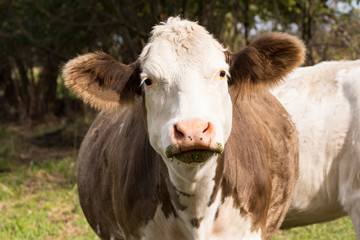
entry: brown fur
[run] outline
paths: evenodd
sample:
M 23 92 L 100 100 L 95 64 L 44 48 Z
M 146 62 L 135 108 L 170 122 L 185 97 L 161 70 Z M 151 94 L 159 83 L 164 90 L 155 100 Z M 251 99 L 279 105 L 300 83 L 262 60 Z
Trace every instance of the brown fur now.
M 191 225 L 195 228 L 199 228 L 202 220 L 204 218 L 194 218 L 192 219 L 191 220 Z
M 223 199 L 228 196 L 233 197 L 237 208 L 244 214 L 249 214 L 252 218 L 254 227 L 261 227 L 263 233 L 267 233 L 267 240 L 271 237 L 280 226 L 286 214 L 298 175 L 298 148 L 297 135 L 289 116 L 278 102 L 268 92 L 260 95 L 253 95 L 249 98 L 239 99 L 234 107 L 232 133 L 227 143 L 223 156 L 218 159 L 218 166 L 215 178 L 216 184 L 209 205 L 213 201 L 219 188 L 222 188 Z
M 261 91 L 277 84 L 290 72 L 304 62 L 305 54 L 305 48 L 303 43 L 297 38 L 287 34 L 274 32 L 262 35 L 248 46 L 237 53 L 226 52 L 226 59 L 230 66 L 230 76 L 231 74 L 230 84 L 235 86 L 236 90 L 240 96 L 251 94 L 255 91 Z
M 109 110 L 120 107 L 120 101 L 123 106 L 124 105 L 134 102 L 135 95 L 141 95 L 140 82 L 140 66 L 139 62 L 135 62 L 129 65 L 125 65 L 117 61 L 108 54 L 101 52 L 97 52 L 95 53 L 89 53 L 78 57 L 68 62 L 63 68 L 63 77 L 65 80 L 65 86 L 71 90 L 77 95 L 92 106 L 99 109 L 105 109 Z
M 171 213 L 175 215 L 174 207 L 182 207 L 171 205 L 170 196 L 176 199 L 176 194 L 169 180 L 166 168 L 161 158 L 151 147 L 147 137 L 141 115 L 141 108 L 137 107 L 136 112 L 132 109 L 124 110 L 112 114 L 104 112 L 99 115 L 86 136 L 79 153 L 78 172 L 78 188 L 81 206 L 92 228 L 96 231 L 99 224 L 100 232 L 99 236 L 103 239 L 109 239 L 111 233 L 118 239 L 122 239 L 117 232 L 123 232 L 126 237 L 139 238 L 139 228 L 154 216 L 156 206 L 161 203 L 166 216 Z M 119 135 L 119 131 L 121 123 L 125 123 L 123 130 Z M 99 134 L 91 134 L 96 131 Z M 122 229 L 118 230 L 120 225 Z

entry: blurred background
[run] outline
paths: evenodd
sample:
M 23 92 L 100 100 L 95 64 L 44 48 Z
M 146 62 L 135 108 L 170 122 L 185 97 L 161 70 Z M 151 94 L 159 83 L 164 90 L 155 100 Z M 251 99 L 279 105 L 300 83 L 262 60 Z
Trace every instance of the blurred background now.
M 207 1 L 191 0 L 34 0 L 0 0 L 0 239 L 96 239 L 83 216 L 78 203 L 76 187 L 76 157 L 79 146 L 89 126 L 98 112 L 85 105 L 64 88 L 61 76 L 61 68 L 66 61 L 83 53 L 100 50 L 108 53 L 124 63 L 130 63 L 137 58 L 148 39 L 153 25 L 165 20 L 170 16 L 179 16 L 197 21 L 204 26 L 226 47 L 233 51 L 240 50 L 263 32 L 274 31 L 286 32 L 303 39 L 307 47 L 307 59 L 305 65 L 311 65 L 327 60 L 360 59 L 360 0 L 211 0 Z M 280 232 L 274 239 L 356 239 L 351 223 L 347 217 L 333 222 Z
M 221 42 L 233 51 L 238 50 L 245 46 L 255 37 L 266 31 L 283 31 L 297 36 L 304 40 L 307 47 L 307 65 L 312 65 L 324 60 L 355 59 L 360 57 L 360 0 L 266 0 L 212 0 L 208 1 L 188 0 L 173 1 L 163 0 L 144 0 L 140 1 L 124 0 L 0 0 L 0 119 L 20 121 L 42 118 L 46 114 L 53 114 L 57 116 L 72 114 L 71 110 L 78 111 L 79 106 L 71 100 L 68 92 L 64 89 L 60 75 L 61 66 L 69 59 L 86 52 L 100 50 L 107 52 L 121 61 L 128 63 L 136 59 L 146 43 L 153 25 L 165 20 L 170 16 L 180 16 L 197 21 L 204 26 Z

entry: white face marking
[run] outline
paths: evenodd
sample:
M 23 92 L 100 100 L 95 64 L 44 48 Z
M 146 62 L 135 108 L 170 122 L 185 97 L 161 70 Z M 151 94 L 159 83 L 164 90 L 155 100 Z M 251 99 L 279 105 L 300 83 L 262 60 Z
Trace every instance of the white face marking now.
M 232 105 L 228 89 L 227 80 L 220 77 L 219 73 L 222 69 L 227 72 L 229 67 L 225 60 L 224 49 L 203 27 L 188 21 L 177 22 L 175 18 L 173 22 L 155 27 L 152 37 L 140 56 L 143 84 L 145 95 L 145 102 L 147 113 L 147 120 L 150 142 L 154 149 L 162 156 L 165 161 L 169 160 L 166 156 L 166 148 L 172 144 L 170 133 L 176 123 L 182 120 L 197 118 L 211 123 L 214 127 L 216 133 L 212 143 L 224 145 L 230 135 L 232 120 Z M 152 84 L 148 86 L 147 78 L 152 79 Z
M 147 113 L 147 127 L 151 145 L 162 157 L 168 167 L 170 178 L 177 190 L 193 196 L 189 198 L 180 195 L 180 202 L 188 208 L 184 211 L 178 211 L 182 224 L 192 239 L 206 239 L 205 235 L 211 227 L 217 208 L 220 203 L 220 196 L 210 208 L 207 205 L 213 190 L 217 155 L 208 158 L 206 162 L 186 164 L 175 159 L 169 159 L 166 154 L 167 148 L 173 144 L 171 133 L 175 125 L 180 121 L 191 119 L 200 119 L 211 124 L 215 132 L 212 143 L 224 146 L 231 132 L 232 118 L 232 105 L 226 77 L 222 76 L 221 71 L 228 73 L 229 67 L 225 60 L 224 49 L 203 27 L 188 21 L 180 21 L 176 18 L 164 25 L 155 26 L 152 37 L 140 56 L 142 71 L 142 86 L 145 92 L 145 105 Z M 202 226 L 196 230 L 190 220 L 202 218 Z

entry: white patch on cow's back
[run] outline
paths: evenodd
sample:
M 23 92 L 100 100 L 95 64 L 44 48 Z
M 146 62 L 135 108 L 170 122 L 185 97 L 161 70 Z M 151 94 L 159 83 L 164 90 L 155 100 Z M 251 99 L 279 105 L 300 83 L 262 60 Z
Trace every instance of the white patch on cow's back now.
M 345 143 L 342 158 L 339 164 L 339 200 L 343 206 L 346 212 L 348 212 L 353 222 L 357 236 L 360 240 L 360 181 L 359 177 L 360 173 L 360 60 L 358 66 L 347 71 L 342 74 L 343 83 L 343 92 L 351 107 L 351 121 Z
M 280 86 L 272 91 L 292 117 L 299 133 L 300 153 L 300 175 L 295 190 L 293 199 L 286 218 L 284 222 L 285 226 L 329 220 L 344 215 L 344 209 L 349 212 L 354 208 L 358 208 L 357 214 L 360 214 L 359 200 L 353 202 L 352 197 L 356 192 L 360 185 L 357 175 L 360 171 L 360 120 L 360 105 L 359 101 L 360 91 L 360 61 L 341 61 L 337 62 L 326 62 L 310 67 L 301 68 L 297 70 L 287 78 L 284 85 Z

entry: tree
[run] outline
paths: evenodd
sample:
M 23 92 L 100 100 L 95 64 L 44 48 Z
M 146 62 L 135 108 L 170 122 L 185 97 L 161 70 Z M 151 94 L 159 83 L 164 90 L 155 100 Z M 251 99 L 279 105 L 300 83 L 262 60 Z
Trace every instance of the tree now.
M 353 0 L 282 0 L 278 1 L 242 0 L 212 0 L 208 1 L 190 0 L 145 0 L 141 1 L 125 0 L 35 0 L 0 0 L 0 107 L 2 114 L 0 118 L 13 119 L 32 119 L 41 118 L 47 114 L 54 114 L 59 102 L 63 104 L 69 95 L 64 89 L 59 75 L 62 64 L 76 55 L 91 51 L 101 50 L 109 53 L 121 61 L 128 63 L 134 61 L 146 43 L 153 25 L 172 16 L 178 15 L 197 21 L 208 29 L 220 42 L 224 42 L 226 47 L 236 51 L 243 47 L 263 31 L 281 30 L 297 35 L 302 38 L 307 46 L 307 65 L 331 58 L 356 58 L 360 56 L 358 37 L 360 33 L 360 12 L 351 7 Z M 339 11 L 339 4 L 350 5 L 347 11 Z

